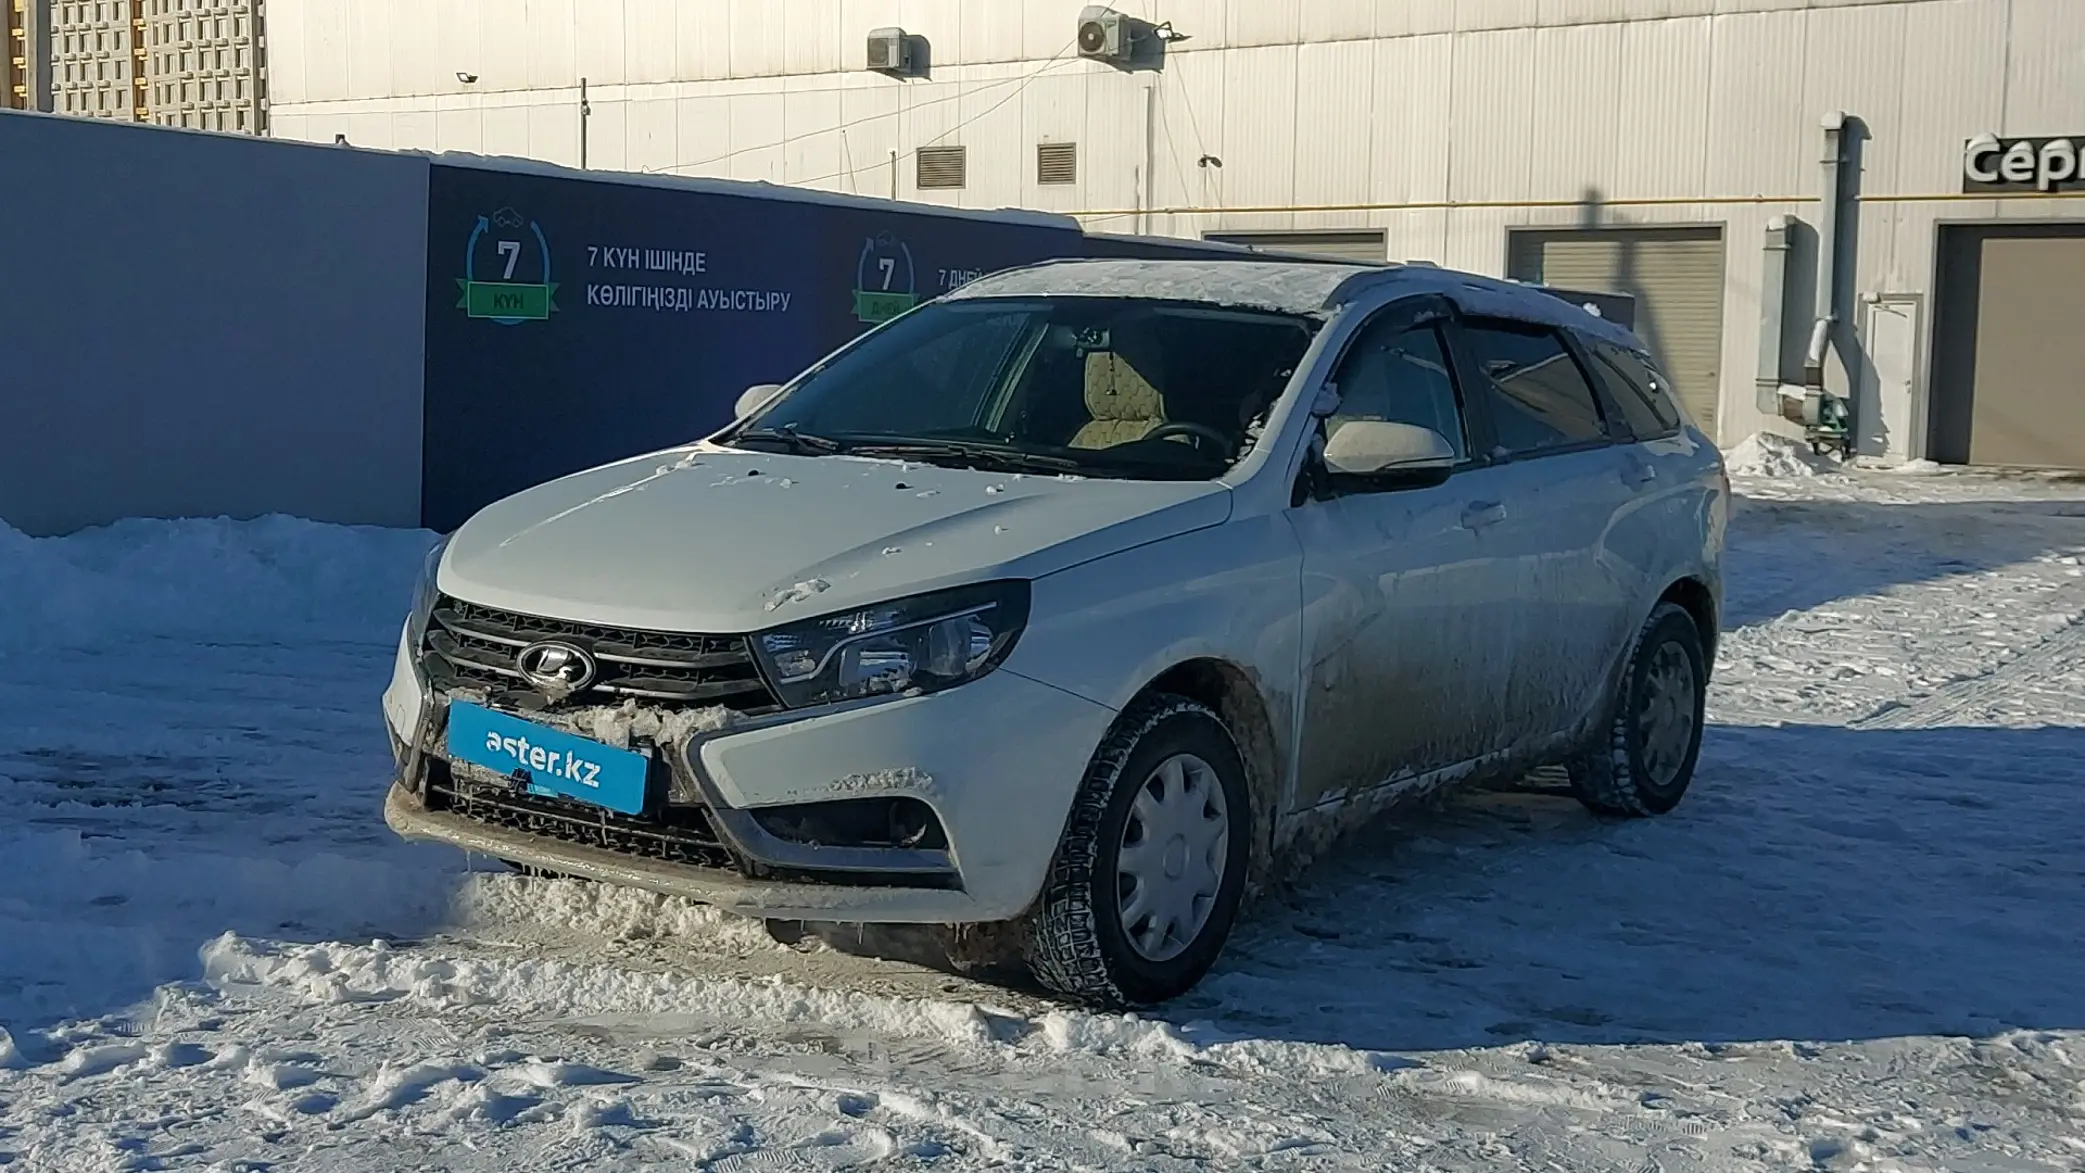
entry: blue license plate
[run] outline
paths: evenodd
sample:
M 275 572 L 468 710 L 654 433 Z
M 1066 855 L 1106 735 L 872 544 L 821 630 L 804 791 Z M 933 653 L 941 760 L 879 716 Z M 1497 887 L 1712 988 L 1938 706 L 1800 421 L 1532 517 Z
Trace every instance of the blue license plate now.
M 521 783 L 529 793 L 571 798 L 627 814 L 642 814 L 646 804 L 649 759 L 641 753 L 617 748 L 463 702 L 453 702 L 449 708 L 447 744 L 451 760 L 472 764 Z

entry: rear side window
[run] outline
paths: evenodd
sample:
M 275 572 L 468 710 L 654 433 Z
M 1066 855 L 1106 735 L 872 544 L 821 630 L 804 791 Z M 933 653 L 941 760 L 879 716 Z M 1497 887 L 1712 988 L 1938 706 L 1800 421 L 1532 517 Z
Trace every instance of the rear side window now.
M 1606 434 L 1595 393 L 1561 337 L 1552 328 L 1495 320 L 1470 320 L 1462 333 L 1482 375 L 1499 447 L 1511 454 L 1518 455 L 1605 441 Z
M 1682 418 L 1667 382 L 1643 356 L 1604 341 L 1586 340 L 1599 374 L 1606 382 L 1626 424 L 1638 440 L 1665 438 L 1679 433 Z

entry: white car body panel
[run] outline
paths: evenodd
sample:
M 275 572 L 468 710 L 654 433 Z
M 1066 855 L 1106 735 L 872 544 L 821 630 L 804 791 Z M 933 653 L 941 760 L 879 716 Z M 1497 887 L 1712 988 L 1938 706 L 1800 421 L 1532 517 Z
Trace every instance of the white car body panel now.
M 894 700 L 706 741 L 700 747 L 701 760 L 727 803 L 748 808 L 889 794 L 914 796 L 933 808 L 946 828 L 975 919 L 1004 920 L 1023 912 L 1040 887 L 1087 760 L 1115 717 L 1115 711 L 1004 669 L 968 686 L 933 695 Z
M 1488 701 L 1501 654 L 1511 650 L 1501 627 L 1511 623 L 1509 611 L 1486 587 L 1510 565 L 1489 535 L 1463 527 L 1462 515 L 1488 480 L 1483 469 L 1430 488 L 1310 502 L 1289 513 L 1303 549 L 1303 695 L 1297 787 L 1303 806 L 1315 806 L 1328 797 L 1369 789 L 1403 774 L 1420 775 L 1489 751 L 1495 726 L 1468 721 L 1470 708 Z
M 1106 480 L 977 471 L 887 460 L 749 452 L 706 444 L 628 460 L 547 483 L 489 506 L 460 529 L 442 561 L 437 584 L 447 594 L 518 613 L 653 630 L 739 633 L 942 588 L 1001 577 L 1029 578 L 1180 532 L 1219 524 L 1229 515 L 1229 496 L 1221 484 Z

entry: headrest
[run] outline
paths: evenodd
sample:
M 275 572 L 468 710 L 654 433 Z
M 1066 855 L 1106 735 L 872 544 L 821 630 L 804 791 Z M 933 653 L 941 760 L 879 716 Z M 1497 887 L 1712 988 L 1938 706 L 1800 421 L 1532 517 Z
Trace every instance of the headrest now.
M 1088 353 L 1085 360 L 1085 405 L 1094 420 L 1152 421 L 1165 419 L 1164 397 L 1157 383 L 1164 375 L 1154 347 L 1136 345 L 1125 337 L 1119 342 L 1131 342 L 1130 347 Z

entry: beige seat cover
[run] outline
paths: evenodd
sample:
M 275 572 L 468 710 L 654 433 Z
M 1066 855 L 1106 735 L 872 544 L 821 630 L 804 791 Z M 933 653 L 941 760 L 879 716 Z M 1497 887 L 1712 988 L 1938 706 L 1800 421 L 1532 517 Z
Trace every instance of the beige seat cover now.
M 1128 353 L 1121 349 L 1091 352 L 1084 361 L 1084 400 L 1092 419 L 1072 439 L 1071 448 L 1100 449 L 1138 441 L 1167 421 L 1163 396 L 1156 382 L 1164 375 L 1153 347 L 1135 347 Z

